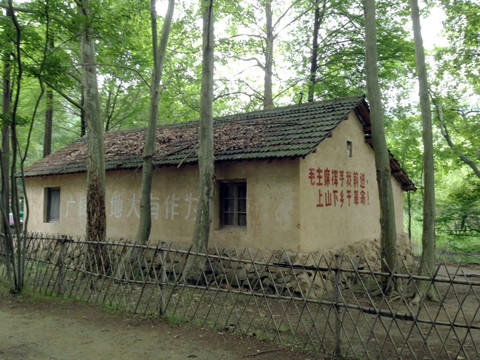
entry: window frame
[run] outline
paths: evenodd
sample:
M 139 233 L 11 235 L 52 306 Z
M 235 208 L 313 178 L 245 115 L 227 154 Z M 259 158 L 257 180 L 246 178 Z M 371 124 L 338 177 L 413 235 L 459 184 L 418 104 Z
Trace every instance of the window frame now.
M 60 187 L 48 187 L 44 189 L 44 223 L 56 223 L 60 221 L 60 205 L 61 199 L 60 201 L 61 194 Z M 57 194 L 56 196 L 53 194 Z
M 248 224 L 247 217 L 247 209 L 248 189 L 246 180 L 224 180 L 218 181 L 219 195 L 219 229 L 246 229 Z M 226 206 L 226 201 L 233 201 L 233 211 L 227 211 Z M 226 188 L 233 188 L 233 197 L 226 197 Z M 229 223 L 226 218 L 226 214 L 231 214 L 233 218 L 233 222 Z M 244 197 L 241 196 L 241 192 L 239 191 L 241 187 L 244 187 Z M 242 200 L 244 210 L 240 209 Z M 241 216 L 244 219 L 242 224 Z

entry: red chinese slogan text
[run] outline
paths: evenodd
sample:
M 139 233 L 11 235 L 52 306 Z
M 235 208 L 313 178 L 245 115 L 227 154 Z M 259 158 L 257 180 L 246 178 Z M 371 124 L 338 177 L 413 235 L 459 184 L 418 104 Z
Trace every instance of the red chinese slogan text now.
M 364 173 L 356 171 L 352 171 L 324 168 L 309 168 L 308 176 L 311 186 L 318 187 L 318 198 L 317 207 L 338 207 L 365 206 L 369 204 L 369 192 L 365 189 L 368 182 Z

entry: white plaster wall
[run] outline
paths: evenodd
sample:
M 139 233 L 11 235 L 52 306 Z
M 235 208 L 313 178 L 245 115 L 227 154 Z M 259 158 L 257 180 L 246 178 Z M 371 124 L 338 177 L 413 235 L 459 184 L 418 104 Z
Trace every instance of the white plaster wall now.
M 219 225 L 218 186 L 216 186 L 210 244 L 241 248 L 247 247 L 263 249 L 273 249 L 282 248 L 295 250 L 299 245 L 298 214 L 298 160 L 283 159 L 272 161 L 255 161 L 220 163 L 216 164 L 216 180 L 247 180 L 247 227 L 236 229 L 221 229 Z M 151 242 L 165 241 L 189 245 L 192 237 L 196 212 L 198 187 L 198 169 L 194 166 L 185 166 L 180 168 L 166 167 L 155 170 L 152 185 L 152 223 Z M 29 199 L 31 204 L 29 230 L 50 234 L 67 234 L 81 237 L 85 234 L 86 219 L 85 214 L 85 186 L 86 177 L 84 173 L 60 176 L 26 178 Z M 106 199 L 107 237 L 115 239 L 134 239 L 138 225 L 139 213 L 141 170 L 134 171 L 108 171 L 106 178 Z M 60 187 L 60 221 L 49 223 L 44 222 L 44 191 L 45 187 Z
M 26 187 L 28 203 L 28 231 L 49 234 L 61 234 L 77 236 L 85 234 L 86 226 L 86 200 L 85 196 L 86 186 L 86 174 L 70 174 L 72 175 L 54 176 L 46 176 L 26 178 Z M 60 217 L 58 222 L 45 223 L 45 214 L 46 208 L 45 189 L 49 187 L 53 188 L 60 187 Z
M 249 247 L 263 249 L 286 249 L 294 251 L 299 247 L 299 230 L 297 226 L 299 222 L 298 199 L 299 186 L 298 181 L 298 160 L 284 159 L 280 160 L 218 163 L 216 166 L 216 180 L 240 180 L 245 179 L 247 183 L 247 228 L 243 230 L 219 229 L 218 206 L 214 212 L 214 216 L 212 240 L 216 243 L 238 248 Z M 217 193 L 215 204 L 218 204 L 218 191 Z
M 315 151 L 300 162 L 300 203 L 301 251 L 322 251 L 340 248 L 357 241 L 379 239 L 380 235 L 379 210 L 379 204 L 374 156 L 373 149 L 365 141 L 363 128 L 353 112 L 333 132 L 331 137 L 324 140 Z M 397 232 L 403 233 L 403 198 L 398 182 L 392 177 L 395 199 Z M 347 141 L 352 142 L 352 157 L 347 157 Z M 337 171 L 337 183 L 333 184 L 333 171 Z M 329 175 L 330 183 L 326 183 L 326 171 Z M 342 171 L 344 179 L 343 183 L 339 180 Z M 347 172 L 351 178 L 351 182 L 347 183 Z M 319 173 L 322 177 L 318 178 Z

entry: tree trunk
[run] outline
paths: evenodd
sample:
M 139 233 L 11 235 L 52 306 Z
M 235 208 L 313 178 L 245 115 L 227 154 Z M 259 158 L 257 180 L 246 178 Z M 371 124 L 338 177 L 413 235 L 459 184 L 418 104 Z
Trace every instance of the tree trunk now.
M 45 157 L 51 153 L 52 145 L 52 135 L 53 113 L 53 89 L 49 88 L 46 95 L 46 107 L 47 105 L 45 116 L 44 138 L 43 151 L 43 157 Z M 48 47 L 50 52 L 54 51 L 54 41 L 53 36 L 49 36 L 48 43 Z
M 434 167 L 433 148 L 432 121 L 428 90 L 428 85 L 423 42 L 421 32 L 419 8 L 417 0 L 410 0 L 411 15 L 413 26 L 417 72 L 419 84 L 419 91 L 423 132 L 422 136 L 424 148 L 423 160 L 424 176 L 423 213 L 422 253 L 419 271 L 421 275 L 428 276 L 433 276 L 435 261 L 435 190 Z M 423 281 L 418 282 L 418 290 L 413 303 L 418 303 L 423 296 L 428 292 L 429 299 L 437 300 L 432 288 L 428 291 L 428 282 Z
M 200 138 L 198 158 L 199 170 L 199 199 L 192 242 L 193 251 L 206 253 L 208 248 L 208 241 L 212 216 L 212 203 L 214 179 L 214 158 L 213 135 L 213 117 L 212 113 L 213 97 L 213 82 L 214 60 L 213 54 L 214 48 L 214 33 L 213 0 L 202 1 L 203 19 L 203 46 L 202 81 L 200 105 L 200 117 L 199 128 Z M 189 258 L 186 267 L 185 272 L 189 278 L 191 274 L 200 275 L 204 269 L 205 261 L 201 261 L 199 257 L 194 256 L 193 258 Z
M 411 193 L 409 190 L 407 193 L 407 204 L 408 222 L 408 234 L 410 241 L 412 238 L 412 210 L 411 197 Z
M 90 0 L 81 0 L 77 2 L 78 6 L 78 10 L 84 24 L 80 37 L 80 50 L 82 66 L 82 83 L 84 103 L 83 105 L 87 134 L 87 214 L 86 237 L 88 241 L 104 241 L 106 230 L 105 197 L 105 173 L 104 150 L 103 128 L 96 72 L 96 56 L 93 30 L 91 26 L 89 12 Z M 96 260 L 102 262 L 100 255 Z
M 1 160 L 1 180 L 1 199 L 2 221 L 2 233 L 5 234 L 8 230 L 9 197 L 9 169 L 10 147 L 9 124 L 5 122 L 1 129 L 2 133 Z M 3 60 L 3 71 L 2 75 L 3 83 L 2 112 L 6 118 L 10 117 L 11 88 L 10 83 L 11 59 L 9 54 L 5 54 Z
M 81 86 L 81 99 L 80 118 L 81 122 L 80 127 L 81 132 L 80 136 L 82 137 L 86 135 L 86 129 L 87 127 L 85 118 L 85 114 L 84 105 L 85 103 L 83 86 Z
M 10 286 L 10 291 L 15 292 L 13 277 L 14 267 L 14 248 L 9 225 L 9 202 L 10 196 L 9 175 L 10 153 L 10 139 L 9 124 L 5 123 L 2 127 L 2 138 L 0 163 L 1 179 L 0 211 L 1 217 L 2 249 L 5 254 L 5 259 L 6 271 Z M 2 110 L 2 114 L 8 119 L 11 114 L 11 85 L 10 81 L 11 71 L 11 55 L 7 53 L 3 58 L 2 87 L 3 85 Z M 7 16 L 11 16 L 11 10 L 7 9 Z
M 109 109 L 111 105 L 112 92 L 113 92 L 112 86 L 109 83 L 108 88 L 108 95 L 105 106 L 104 111 L 105 121 L 104 119 L 105 124 L 105 128 L 104 129 L 105 132 L 108 132 L 110 128 L 110 122 L 111 116 L 109 116 Z
M 143 162 L 141 192 L 140 211 L 140 218 L 139 225 L 136 236 L 136 243 L 147 244 L 151 228 L 151 205 L 152 165 L 156 136 L 156 132 L 160 94 L 160 83 L 163 71 L 163 67 L 174 8 L 174 0 L 169 0 L 167 13 L 163 26 L 160 43 L 158 46 L 156 19 L 157 15 L 155 10 L 156 0 L 151 0 L 152 45 L 153 49 L 154 69 L 151 82 L 150 111 L 148 127 L 143 155 Z
M 315 86 L 317 81 L 316 74 L 318 70 L 318 50 L 319 46 L 318 41 L 318 37 L 320 26 L 322 22 L 325 11 L 326 5 L 326 1 L 324 1 L 322 11 L 321 13 L 318 1 L 315 7 L 314 22 L 313 34 L 312 43 L 312 52 L 310 74 L 309 78 L 308 93 L 308 102 L 313 102 L 315 93 Z
M 265 65 L 264 72 L 265 70 L 264 81 L 264 109 L 269 109 L 273 107 L 273 92 L 272 88 L 273 66 L 273 54 L 274 38 L 272 20 L 272 5 L 271 0 L 265 0 L 266 22 L 266 35 L 265 58 Z
M 10 166 L 9 173 L 10 179 L 9 188 L 7 194 L 9 204 L 3 213 L 11 213 L 13 218 L 15 237 L 15 246 L 10 229 L 7 229 L 5 236 L 7 248 L 7 272 L 10 270 L 9 278 L 10 282 L 10 291 L 14 293 L 20 293 L 23 289 L 24 284 L 25 244 L 21 236 L 20 230 L 19 201 L 16 173 L 17 169 L 17 152 L 18 146 L 16 128 L 17 111 L 20 97 L 23 70 L 20 45 L 21 43 L 21 28 L 13 11 L 12 1 L 10 0 L 8 15 L 10 16 L 16 31 L 16 38 L 14 42 L 15 48 L 15 66 L 16 70 L 15 87 L 15 97 L 10 96 L 13 94 L 10 84 L 6 84 L 5 89 L 7 96 L 5 99 L 5 107 L 9 120 L 8 125 L 10 129 L 11 156 L 6 159 L 7 164 L 2 164 L 2 171 Z M 6 57 L 6 68 L 9 69 L 12 64 L 8 54 Z M 4 75 L 4 80 L 9 79 L 9 70 Z M 6 138 L 2 140 L 8 141 Z M 9 270 L 10 263 L 12 265 Z
M 43 157 L 45 157 L 51 153 L 52 143 L 52 135 L 53 113 L 53 92 L 50 88 L 46 93 L 47 103 L 47 107 L 45 115 L 44 141 L 43 152 Z
M 16 129 L 16 110 L 14 110 L 10 127 L 11 147 L 11 159 L 10 182 L 10 208 L 14 222 L 15 248 L 14 274 L 15 276 L 15 293 L 19 293 L 23 290 L 24 284 L 24 243 L 21 234 L 19 210 L 19 201 L 17 181 L 16 177 L 17 163 L 17 157 L 18 141 Z M 18 95 L 20 92 L 20 88 L 21 70 L 19 70 L 16 90 Z M 18 103 L 18 97 L 14 105 L 14 109 Z
M 365 14 L 366 61 L 367 79 L 367 88 L 371 109 L 370 113 L 372 128 L 372 137 L 376 164 L 380 206 L 381 244 L 381 254 L 383 270 L 387 272 L 393 272 L 396 268 L 396 235 L 395 212 L 391 179 L 391 172 L 388 149 L 386 143 L 383 114 L 384 110 L 381 101 L 381 93 L 378 78 L 377 57 L 376 24 L 375 14 L 376 10 L 375 0 L 364 0 Z M 384 290 L 388 292 L 391 290 L 390 284 L 385 284 Z

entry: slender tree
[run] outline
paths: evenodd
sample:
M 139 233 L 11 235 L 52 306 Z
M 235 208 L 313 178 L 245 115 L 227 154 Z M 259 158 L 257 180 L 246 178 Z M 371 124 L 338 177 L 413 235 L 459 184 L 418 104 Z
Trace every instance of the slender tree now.
M 104 241 L 106 230 L 105 197 L 105 168 L 104 151 L 103 126 L 96 71 L 97 64 L 96 61 L 95 40 L 92 26 L 91 5 L 90 0 L 78 0 L 77 3 L 78 14 L 81 21 L 80 46 L 81 63 L 82 69 L 83 107 L 87 131 L 87 213 L 86 236 L 89 241 Z
M 212 216 L 212 203 L 214 179 L 214 157 L 213 134 L 213 122 L 212 109 L 213 101 L 214 41 L 214 25 L 213 0 L 201 0 L 201 4 L 203 21 L 203 42 L 202 51 L 203 55 L 202 74 L 202 83 L 200 103 L 199 140 L 199 151 L 198 155 L 199 173 L 199 199 L 192 242 L 193 248 L 196 251 L 206 252 L 208 247 L 208 241 Z M 196 268 L 195 266 L 188 271 Z
M 432 119 L 428 89 L 428 84 L 424 50 L 421 32 L 420 14 L 417 0 L 410 0 L 411 14 L 415 44 L 416 66 L 418 79 L 422 123 L 423 157 L 424 181 L 423 206 L 422 254 L 420 263 L 419 274 L 426 276 L 432 276 L 435 264 L 435 185 L 432 128 Z M 429 299 L 436 300 L 437 298 L 432 288 L 428 289 L 428 282 L 420 281 L 417 288 L 418 290 L 413 302 L 416 303 L 428 292 Z
M 318 41 L 320 26 L 323 20 L 325 13 L 327 0 L 323 1 L 322 9 L 320 9 L 320 5 L 318 0 L 317 0 L 315 4 L 314 21 L 313 27 L 312 44 L 312 54 L 310 64 L 310 70 L 308 90 L 308 102 L 313 102 L 315 93 L 315 86 L 317 82 L 318 60 L 319 41 Z
M 381 95 L 378 77 L 377 57 L 376 12 L 376 7 L 375 0 L 364 0 L 365 22 L 366 60 L 367 84 L 367 88 L 368 96 L 371 108 L 370 114 L 372 126 L 372 138 L 375 155 L 375 159 L 380 206 L 381 244 L 381 256 L 383 269 L 388 272 L 393 272 L 396 268 L 396 233 L 395 212 L 392 187 L 391 182 L 391 171 L 389 159 L 389 155 L 386 142 L 383 115 L 384 110 L 381 101 Z M 388 293 L 391 289 L 390 284 L 386 283 L 384 290 Z
M 52 138 L 53 116 L 53 110 L 54 112 L 53 103 L 53 99 L 54 97 L 52 88 L 48 88 L 46 96 L 46 106 L 47 106 L 45 114 L 44 140 L 43 149 L 43 157 L 45 157 L 51 153 L 52 147 Z M 52 35 L 47 31 L 47 37 L 48 35 L 47 41 L 49 52 L 54 51 L 54 40 Z M 48 11 L 46 11 L 47 22 L 49 22 L 49 18 Z
M 264 96 L 263 103 L 264 109 L 268 109 L 273 107 L 273 96 L 272 83 L 273 71 L 274 35 L 272 7 L 272 0 L 265 0 L 266 31 L 265 46 L 265 50 L 264 83 Z
M 9 175 L 10 153 L 10 133 L 9 126 L 11 119 L 11 95 L 12 97 L 11 82 L 12 54 L 9 48 L 5 46 L 6 50 L 3 55 L 2 88 L 3 92 L 2 103 L 2 127 L 1 129 L 2 133 L 1 156 L 0 160 L 1 170 L 1 192 L 0 199 L 2 242 L 5 255 L 5 263 L 11 291 L 15 291 L 14 283 L 12 275 L 12 271 L 14 262 L 13 251 L 14 251 L 13 240 L 11 236 L 9 224 L 9 204 L 10 196 Z M 6 8 L 6 17 L 12 17 L 12 12 L 10 8 Z
M 52 138 L 53 116 L 53 90 L 49 89 L 46 96 L 47 100 L 47 108 L 45 114 L 45 127 L 44 136 L 43 153 L 43 157 L 47 156 L 51 153 L 52 147 Z
M 26 230 L 22 231 L 20 224 L 19 189 L 17 178 L 17 170 L 23 171 L 24 157 L 18 165 L 18 161 L 20 148 L 17 129 L 20 117 L 18 113 L 22 83 L 23 70 L 22 49 L 22 35 L 23 31 L 12 5 L 12 1 L 8 1 L 7 15 L 12 21 L 14 32 L 11 32 L 4 59 L 3 88 L 4 93 L 3 106 L 3 119 L 8 130 L 4 132 L 2 140 L 8 146 L 2 146 L 1 168 L 2 174 L 2 197 L 6 197 L 1 204 L 3 238 L 5 249 L 5 260 L 11 293 L 18 293 L 23 290 L 24 284 L 26 237 Z M 41 98 L 41 94 L 34 109 L 35 113 Z M 11 77 L 14 78 L 14 86 L 11 85 Z M 14 227 L 10 228 L 12 218 Z M 6 132 L 10 136 L 5 136 Z M 3 150 L 7 150 L 6 155 Z
M 137 242 L 144 244 L 147 243 L 150 234 L 151 226 L 151 204 L 150 200 L 151 196 L 152 176 L 152 164 L 156 134 L 160 93 L 160 83 L 162 76 L 163 68 L 174 8 L 174 0 L 169 0 L 168 7 L 162 30 L 160 44 L 158 44 L 157 26 L 156 1 L 151 0 L 152 45 L 153 49 L 154 69 L 151 82 L 150 114 L 143 156 L 143 164 L 140 209 L 140 220 L 136 238 Z
M 10 126 L 11 155 L 10 176 L 10 197 L 9 201 L 14 224 L 15 245 L 14 277 L 14 292 L 18 293 L 22 291 L 24 286 L 24 255 L 25 245 L 21 237 L 19 211 L 19 193 L 16 175 L 17 170 L 18 150 L 17 122 L 23 72 L 23 67 L 21 51 L 22 30 L 17 18 L 13 10 L 12 1 L 10 0 L 9 4 L 11 12 L 11 17 L 16 30 L 16 37 L 14 41 L 15 45 L 15 59 L 17 68 L 16 72 L 14 97 L 11 111 Z
M 257 90 L 251 80 L 238 79 L 239 92 L 257 101 L 261 101 L 264 109 L 273 108 L 275 99 L 289 90 L 288 86 L 278 93 L 274 94 L 274 86 L 276 74 L 274 70 L 276 66 L 275 61 L 279 55 L 275 53 L 280 35 L 286 33 L 292 25 L 313 10 L 314 5 L 311 1 L 297 0 L 291 1 L 256 0 L 246 3 L 238 2 L 234 4 L 228 4 L 229 16 L 232 20 L 227 31 L 232 36 L 227 39 L 222 39 L 220 44 L 225 43 L 229 45 L 227 51 L 235 59 L 253 64 L 263 72 L 263 91 Z M 230 88 L 231 84 L 225 87 Z

